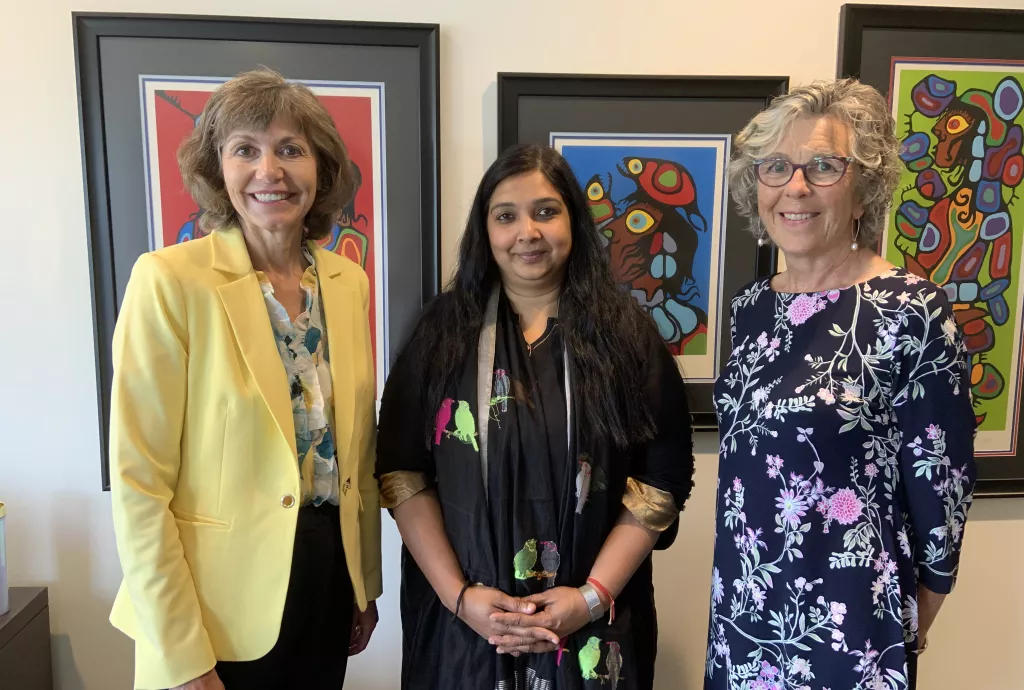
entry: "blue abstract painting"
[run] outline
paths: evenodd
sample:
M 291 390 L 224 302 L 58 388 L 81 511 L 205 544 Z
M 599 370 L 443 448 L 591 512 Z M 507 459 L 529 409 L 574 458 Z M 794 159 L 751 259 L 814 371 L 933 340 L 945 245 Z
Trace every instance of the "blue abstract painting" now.
M 663 338 L 678 359 L 687 380 L 713 380 L 718 372 L 718 344 L 721 296 L 721 258 L 725 243 L 725 169 L 729 148 L 729 135 L 571 134 L 551 134 L 551 145 L 563 154 L 583 187 L 608 254 L 614 278 L 650 313 Z

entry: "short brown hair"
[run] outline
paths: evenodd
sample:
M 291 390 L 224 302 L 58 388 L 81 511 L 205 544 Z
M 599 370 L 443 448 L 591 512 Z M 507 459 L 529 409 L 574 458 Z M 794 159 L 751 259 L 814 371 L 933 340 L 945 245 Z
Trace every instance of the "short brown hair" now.
M 217 88 L 207 103 L 194 129 L 178 150 L 178 164 L 186 187 L 202 211 L 200 222 L 202 229 L 208 232 L 237 223 L 239 218 L 226 190 L 221 167 L 221 149 L 231 133 L 240 129 L 263 131 L 277 118 L 285 118 L 310 141 L 317 163 L 317 187 L 315 199 L 305 219 L 306 237 L 319 240 L 328 234 L 344 205 L 351 201 L 357 186 L 355 172 L 344 144 L 329 113 L 308 87 L 287 80 L 277 72 L 263 68 L 240 74 Z

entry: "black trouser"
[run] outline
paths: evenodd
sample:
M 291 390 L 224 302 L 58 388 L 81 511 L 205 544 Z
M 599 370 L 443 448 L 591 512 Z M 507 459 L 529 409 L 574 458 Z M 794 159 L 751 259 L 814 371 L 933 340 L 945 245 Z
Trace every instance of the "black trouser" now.
M 279 638 L 270 652 L 262 658 L 246 662 L 219 662 L 215 669 L 227 690 L 338 690 L 342 688 L 346 671 L 354 603 L 354 597 L 343 548 L 338 507 L 326 503 L 319 507 L 300 508 L 290 578 Z

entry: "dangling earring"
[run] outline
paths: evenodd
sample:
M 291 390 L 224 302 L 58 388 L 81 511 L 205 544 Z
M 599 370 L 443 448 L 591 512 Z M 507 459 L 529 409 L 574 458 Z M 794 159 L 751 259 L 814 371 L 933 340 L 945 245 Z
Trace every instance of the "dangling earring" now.
M 856 221 L 855 231 L 853 239 L 851 246 L 851 251 L 857 251 L 859 248 L 858 240 L 861 226 L 861 219 L 857 217 Z
M 767 238 L 765 229 L 764 231 L 763 229 L 761 235 L 758 237 L 757 242 L 758 246 L 761 247 L 765 246 L 769 241 Z

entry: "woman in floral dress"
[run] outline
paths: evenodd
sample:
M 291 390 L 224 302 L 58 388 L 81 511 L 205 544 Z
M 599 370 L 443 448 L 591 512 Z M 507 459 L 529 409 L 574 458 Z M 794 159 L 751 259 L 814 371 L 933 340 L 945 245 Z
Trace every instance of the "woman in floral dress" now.
M 973 441 L 975 427 L 966 357 L 955 319 L 955 284 L 942 288 L 889 263 L 870 250 L 884 225 L 897 178 L 897 142 L 884 99 L 877 91 L 850 79 L 798 88 L 777 100 L 738 135 L 729 174 L 733 196 L 762 242 L 775 242 L 786 258 L 786 271 L 744 287 L 732 302 L 732 353 L 715 391 L 721 435 L 716 539 L 705 688 L 737 690 L 908 690 L 915 687 L 918 655 L 927 646 L 927 631 L 954 583 L 975 476 Z

